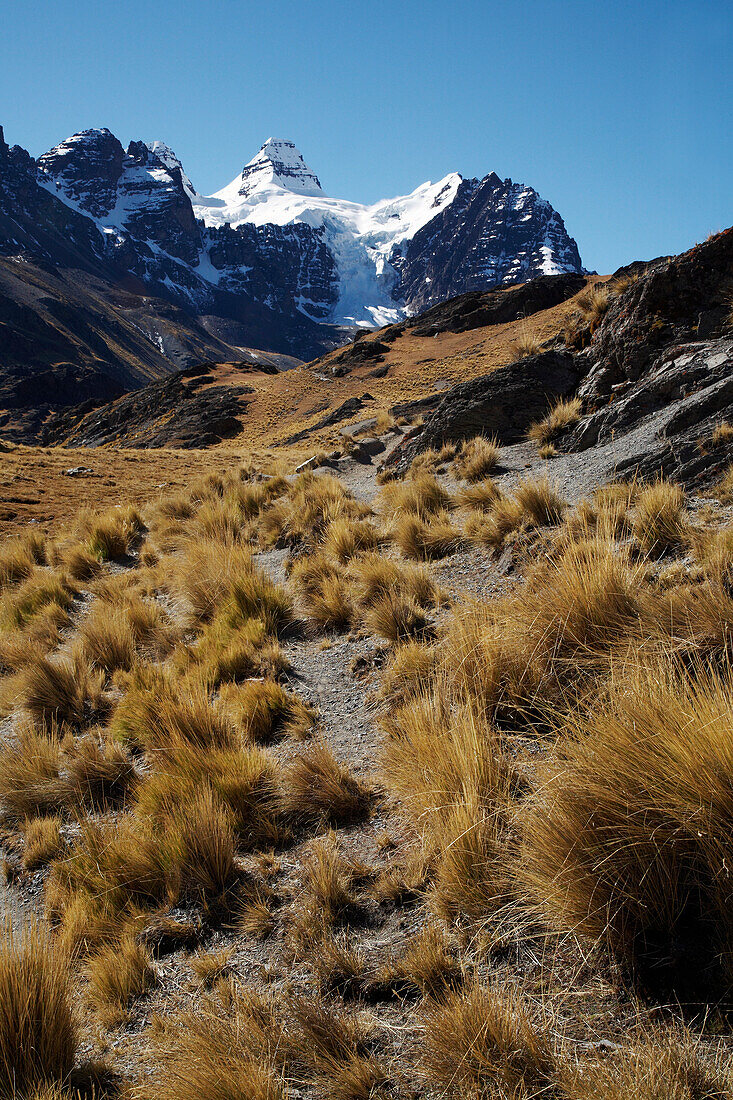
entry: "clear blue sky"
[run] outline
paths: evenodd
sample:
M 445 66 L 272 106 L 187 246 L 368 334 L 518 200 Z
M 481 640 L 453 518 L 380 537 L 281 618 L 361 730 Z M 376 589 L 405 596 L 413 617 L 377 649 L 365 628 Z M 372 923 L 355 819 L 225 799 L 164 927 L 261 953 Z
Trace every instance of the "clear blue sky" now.
M 259 0 L 125 0 L 124 4 L 104 0 L 4 0 L 0 41 L 0 121 L 8 139 L 37 155 L 78 129 L 106 125 L 123 141 L 161 138 L 177 152 L 199 192 L 210 193 L 230 181 L 269 135 L 294 140 L 330 195 L 364 201 L 400 194 L 455 170 L 467 177 L 495 172 L 535 186 L 562 214 L 587 266 L 605 272 L 631 260 L 680 250 L 733 223 L 733 4 L 728 0 L 610 0 Z

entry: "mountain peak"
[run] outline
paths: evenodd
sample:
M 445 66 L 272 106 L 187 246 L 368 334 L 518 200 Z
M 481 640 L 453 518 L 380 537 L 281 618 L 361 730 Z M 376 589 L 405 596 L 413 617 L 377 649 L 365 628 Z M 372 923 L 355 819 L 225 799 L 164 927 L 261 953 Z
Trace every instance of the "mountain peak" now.
M 246 198 L 255 192 L 267 188 L 276 187 L 299 194 L 315 196 L 324 194 L 320 182 L 315 174 L 307 165 L 297 147 L 290 141 L 270 137 L 262 146 L 256 155 L 242 170 L 238 194 Z

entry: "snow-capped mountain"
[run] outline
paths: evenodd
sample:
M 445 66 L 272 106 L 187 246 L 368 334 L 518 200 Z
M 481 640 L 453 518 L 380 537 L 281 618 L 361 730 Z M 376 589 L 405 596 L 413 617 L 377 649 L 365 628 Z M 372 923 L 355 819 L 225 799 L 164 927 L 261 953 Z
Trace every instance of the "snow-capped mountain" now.
M 137 275 L 198 311 L 207 311 L 212 293 L 238 296 L 281 312 L 298 312 L 315 323 L 372 327 L 398 320 L 408 313 L 463 291 L 522 281 L 540 274 L 556 274 L 581 270 L 580 256 L 559 215 L 531 189 L 492 174 L 481 180 L 465 180 L 455 172 L 434 183 L 427 182 L 408 195 L 368 205 L 329 197 L 293 142 L 270 138 L 230 184 L 209 197 L 198 194 L 173 151 L 162 142 L 131 142 L 126 151 L 110 130 L 100 129 L 74 135 L 38 159 L 38 180 L 50 193 L 95 221 L 107 248 Z
M 255 347 L 308 359 L 345 341 L 355 328 L 385 325 L 461 292 L 526 281 L 536 276 L 582 271 L 578 249 L 556 211 L 532 189 L 491 174 L 480 180 L 463 178 L 457 173 L 421 185 L 409 194 L 368 205 L 331 197 L 292 142 L 270 138 L 230 184 L 210 196 L 200 195 L 174 151 L 161 141 L 133 141 L 125 148 L 109 129 L 91 129 L 73 135 L 34 161 L 23 149 L 0 144 L 0 256 L 42 257 L 44 264 L 61 264 L 94 272 L 114 285 L 173 304 L 226 345 Z M 148 333 L 165 356 L 170 347 L 156 322 Z

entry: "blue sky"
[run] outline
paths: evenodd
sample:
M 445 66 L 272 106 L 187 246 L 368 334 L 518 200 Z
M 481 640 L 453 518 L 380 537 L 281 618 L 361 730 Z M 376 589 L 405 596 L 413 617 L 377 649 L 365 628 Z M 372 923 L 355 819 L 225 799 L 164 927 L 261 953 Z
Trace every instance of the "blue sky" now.
M 561 212 L 587 266 L 606 272 L 634 259 L 680 251 L 733 222 L 733 4 L 725 2 L 557 0 L 368 0 L 260 0 L 125 0 L 124 4 L 86 0 L 3 0 L 0 45 L 0 120 L 9 142 L 23 145 L 36 156 L 78 129 L 107 125 L 122 141 L 162 139 L 175 149 L 198 190 L 208 194 L 230 181 L 269 135 L 294 140 L 330 195 L 366 202 L 396 195 L 455 170 L 468 177 L 493 171 L 534 186 Z

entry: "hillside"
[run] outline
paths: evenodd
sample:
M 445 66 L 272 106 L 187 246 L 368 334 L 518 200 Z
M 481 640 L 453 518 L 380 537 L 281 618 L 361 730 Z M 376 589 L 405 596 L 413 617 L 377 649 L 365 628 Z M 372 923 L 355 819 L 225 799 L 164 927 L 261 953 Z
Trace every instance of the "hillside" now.
M 0 1095 L 19 1100 L 486 1100 L 726 1100 L 733 1095 L 733 890 L 731 883 L 733 540 L 733 317 L 730 310 L 733 229 L 678 255 L 631 266 L 607 279 L 566 274 L 457 297 L 284 372 L 267 359 L 198 364 L 95 407 L 48 413 L 45 446 L 2 444 L 0 478 L 0 900 L 10 928 L 0 939 Z

